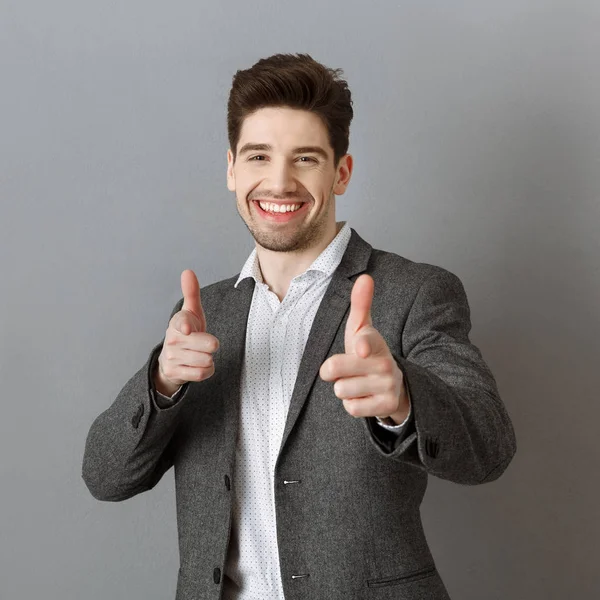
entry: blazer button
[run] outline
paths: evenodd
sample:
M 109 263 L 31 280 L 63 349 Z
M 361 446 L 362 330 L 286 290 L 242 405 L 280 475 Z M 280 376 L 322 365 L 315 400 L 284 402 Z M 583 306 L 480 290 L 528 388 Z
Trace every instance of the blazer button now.
M 137 429 L 144 412 L 144 408 L 143 404 L 139 404 L 136 412 L 132 417 L 131 422 L 132 426 Z
M 230 479 L 228 475 L 225 475 L 224 477 L 226 489 L 229 491 L 230 489 Z
M 214 581 L 216 584 L 220 583 L 221 571 L 218 567 L 214 569 L 213 576 Z
M 434 458 L 438 457 L 439 451 L 439 444 L 431 439 L 427 438 L 425 441 L 425 446 L 426 454 L 431 457 Z

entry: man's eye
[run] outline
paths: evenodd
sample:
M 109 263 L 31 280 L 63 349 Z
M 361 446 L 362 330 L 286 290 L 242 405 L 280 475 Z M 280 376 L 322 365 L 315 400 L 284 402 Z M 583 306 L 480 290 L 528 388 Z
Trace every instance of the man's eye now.
M 256 155 L 248 158 L 248 161 L 263 162 L 263 160 L 267 157 L 264 155 Z M 303 156 L 298 159 L 302 162 L 317 162 L 317 161 L 314 157 Z

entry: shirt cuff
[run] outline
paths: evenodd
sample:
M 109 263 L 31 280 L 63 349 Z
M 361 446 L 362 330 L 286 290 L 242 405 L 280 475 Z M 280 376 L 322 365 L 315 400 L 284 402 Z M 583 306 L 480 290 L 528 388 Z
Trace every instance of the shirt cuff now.
M 161 397 L 168 400 L 174 400 L 181 390 L 183 386 L 182 384 L 175 392 L 174 392 L 172 396 L 170 396 L 170 397 L 163 394 L 157 390 L 157 394 Z
M 171 397 L 165 395 L 156 390 L 156 399 L 157 403 L 160 408 L 167 408 L 175 404 L 180 398 L 182 389 L 183 389 L 184 385 L 181 385 Z

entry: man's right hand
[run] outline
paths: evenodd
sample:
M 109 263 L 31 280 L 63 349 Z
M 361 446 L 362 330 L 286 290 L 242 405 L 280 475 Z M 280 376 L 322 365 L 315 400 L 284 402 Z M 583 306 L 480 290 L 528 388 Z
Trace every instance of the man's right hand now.
M 181 285 L 184 301 L 182 309 L 171 318 L 166 333 L 162 350 L 158 359 L 158 366 L 154 378 L 157 389 L 161 394 L 171 397 L 183 383 L 194 381 L 198 382 L 207 379 L 213 375 L 215 370 L 212 355 L 219 347 L 219 342 L 216 337 L 206 332 L 206 322 L 200 299 L 200 290 L 197 278 L 192 270 L 184 270 L 181 275 Z

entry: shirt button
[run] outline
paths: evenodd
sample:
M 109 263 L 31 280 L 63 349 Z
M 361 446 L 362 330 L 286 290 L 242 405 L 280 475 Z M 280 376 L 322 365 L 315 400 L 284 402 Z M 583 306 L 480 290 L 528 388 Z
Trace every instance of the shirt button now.
M 214 569 L 213 576 L 214 581 L 217 585 L 220 581 L 221 573 L 220 567 L 219 569 L 218 567 Z
M 225 475 L 224 477 L 226 489 L 229 491 L 230 489 L 230 479 L 228 475 Z

